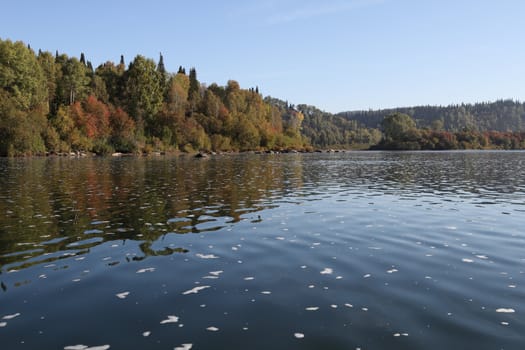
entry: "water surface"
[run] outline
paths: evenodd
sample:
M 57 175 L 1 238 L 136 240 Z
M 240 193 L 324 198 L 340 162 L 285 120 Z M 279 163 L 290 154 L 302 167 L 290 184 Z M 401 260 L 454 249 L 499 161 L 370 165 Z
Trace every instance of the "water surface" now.
M 362 153 L 216 156 L 209 159 L 177 158 L 65 159 L 0 159 L 0 345 L 2 349 L 241 349 L 521 349 L 525 341 L 525 152 L 474 152 L 408 153 L 366 152 Z

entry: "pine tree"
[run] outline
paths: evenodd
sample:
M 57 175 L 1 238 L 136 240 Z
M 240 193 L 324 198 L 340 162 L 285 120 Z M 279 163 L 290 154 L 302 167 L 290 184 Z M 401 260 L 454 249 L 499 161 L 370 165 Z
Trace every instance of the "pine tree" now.
M 189 74 L 189 81 L 188 100 L 190 103 L 191 112 L 195 111 L 200 99 L 200 85 L 197 79 L 197 75 L 196 70 L 195 68 L 191 68 Z
M 161 75 L 165 77 L 167 73 L 163 60 L 163 56 L 161 52 L 160 54 L 159 61 L 157 66 L 157 70 Z
M 191 68 L 190 71 L 189 76 L 190 82 L 189 93 L 190 95 L 195 92 L 198 92 L 199 90 L 199 83 L 197 79 L 197 73 L 195 68 Z

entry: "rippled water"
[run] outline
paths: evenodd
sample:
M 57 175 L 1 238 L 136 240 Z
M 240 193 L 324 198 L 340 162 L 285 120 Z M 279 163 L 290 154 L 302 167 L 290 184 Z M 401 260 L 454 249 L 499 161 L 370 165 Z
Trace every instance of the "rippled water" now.
M 49 159 L 0 160 L 0 349 L 429 349 L 521 349 L 525 343 L 525 152 L 518 152 L 364 153 L 218 156 L 200 160 L 191 158 Z

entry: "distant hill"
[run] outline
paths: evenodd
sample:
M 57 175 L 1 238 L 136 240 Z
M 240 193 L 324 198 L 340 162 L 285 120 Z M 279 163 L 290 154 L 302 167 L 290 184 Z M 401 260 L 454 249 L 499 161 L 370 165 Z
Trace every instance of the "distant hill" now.
M 525 103 L 511 100 L 500 100 L 492 102 L 443 106 L 422 106 L 363 111 L 353 111 L 334 114 L 323 111 L 313 106 L 303 104 L 291 107 L 287 102 L 272 98 L 266 98 L 267 102 L 284 110 L 290 108 L 302 113 L 304 117 L 301 127 L 301 133 L 308 143 L 315 147 L 322 148 L 342 147 L 359 148 L 366 148 L 379 143 L 382 137 L 381 123 L 386 116 L 395 113 L 407 114 L 414 119 L 417 128 L 422 130 L 426 129 L 456 133 L 468 131 L 475 132 L 520 132 L 525 131 Z
M 466 130 L 481 131 L 500 131 L 505 132 L 509 131 L 516 132 L 525 130 L 525 103 L 511 100 L 498 100 L 497 102 L 440 106 L 426 106 L 408 107 L 378 110 L 342 112 L 336 115 L 350 121 L 354 121 L 369 128 L 376 128 L 380 127 L 381 122 L 385 116 L 397 112 L 409 115 L 415 120 L 418 128 L 425 128 L 440 129 L 453 132 Z

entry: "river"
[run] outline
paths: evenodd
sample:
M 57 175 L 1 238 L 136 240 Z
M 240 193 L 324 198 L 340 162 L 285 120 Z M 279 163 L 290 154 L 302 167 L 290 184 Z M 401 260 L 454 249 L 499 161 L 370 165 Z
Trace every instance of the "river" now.
M 0 348 L 5 349 L 98 349 L 521 349 L 525 340 L 525 152 L 352 152 L 331 154 L 219 155 L 204 159 L 188 157 L 116 158 L 56 158 L 0 159 Z

